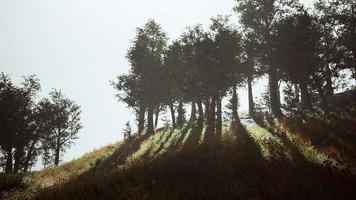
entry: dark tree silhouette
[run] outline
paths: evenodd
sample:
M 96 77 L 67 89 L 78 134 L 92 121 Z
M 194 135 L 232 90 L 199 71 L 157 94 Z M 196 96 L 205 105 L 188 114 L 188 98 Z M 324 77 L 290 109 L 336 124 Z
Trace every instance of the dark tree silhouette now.
M 328 28 L 328 31 L 333 32 L 337 37 L 339 43 L 338 48 L 342 50 L 343 60 L 339 64 L 345 68 L 351 68 L 354 78 L 356 78 L 356 2 L 352 0 L 331 0 L 327 1 L 319 0 L 315 4 L 315 8 L 319 13 L 324 21 L 322 24 Z
M 143 106 L 147 108 L 147 133 L 154 133 L 154 122 L 153 117 L 154 113 L 154 109 L 159 107 L 161 102 L 162 90 L 162 86 L 160 83 L 160 77 L 162 74 L 163 62 L 167 39 L 165 34 L 157 23 L 150 19 L 144 26 L 143 28 L 138 28 L 136 37 L 133 42 L 133 46 L 129 49 L 127 57 L 129 59 L 131 66 L 131 73 L 138 77 L 138 81 L 139 87 L 142 87 L 141 93 L 144 97 L 142 102 Z
M 0 79 L 0 145 L 1 151 L 5 152 L 6 161 L 5 172 L 8 173 L 12 172 L 16 173 L 23 168 L 27 168 L 29 163 L 33 157 L 31 156 L 33 149 L 32 147 L 36 142 L 37 135 L 35 123 L 35 114 L 34 110 L 35 104 L 35 98 L 40 88 L 39 80 L 34 75 L 25 77 L 20 87 L 13 85 L 9 77 L 2 72 Z
M 282 114 L 280 107 L 279 88 L 278 84 L 279 78 L 278 74 L 277 67 L 272 64 L 272 37 L 275 31 L 276 25 L 279 19 L 283 18 L 285 16 L 297 11 L 300 7 L 297 1 L 293 0 L 237 0 L 237 4 L 234 9 L 239 15 L 241 24 L 244 26 L 244 32 L 251 33 L 256 37 L 256 41 L 258 41 L 259 56 L 263 64 L 266 68 L 266 72 L 269 77 L 269 89 L 271 108 L 273 113 L 277 116 L 281 116 Z
M 304 109 L 311 109 L 311 99 L 309 89 L 313 78 L 317 72 L 320 61 L 319 52 L 319 47 L 321 35 L 316 22 L 309 14 L 303 13 L 290 16 L 280 21 L 277 26 L 273 44 L 275 50 L 275 54 L 272 63 L 280 69 L 293 84 L 298 84 L 301 92 L 301 101 Z
M 39 108 L 48 111 L 49 116 L 46 123 L 48 124 L 47 129 L 47 134 L 45 134 L 42 140 L 42 143 L 46 160 L 48 158 L 57 166 L 60 161 L 62 151 L 63 153 L 73 142 L 73 140 L 77 139 L 77 133 L 82 127 L 80 123 L 80 107 L 70 100 L 63 96 L 62 92 L 57 90 L 53 90 L 50 94 L 50 98 L 41 100 L 39 103 Z

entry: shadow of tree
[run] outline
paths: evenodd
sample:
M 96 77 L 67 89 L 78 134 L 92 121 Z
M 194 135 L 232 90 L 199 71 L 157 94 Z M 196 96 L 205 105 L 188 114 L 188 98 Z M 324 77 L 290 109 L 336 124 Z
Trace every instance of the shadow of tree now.
M 203 125 L 198 123 L 194 123 L 192 126 L 192 129 L 190 134 L 184 143 L 182 149 L 184 150 L 193 148 L 197 148 L 199 145 L 199 143 L 203 129 Z
M 68 183 L 55 187 L 50 188 L 39 195 L 38 199 L 95 199 L 208 199 L 343 199 L 355 195 L 356 179 L 345 172 L 341 172 L 330 166 L 313 165 L 305 161 L 294 163 L 284 159 L 280 160 L 272 159 L 264 160 L 261 154 L 260 147 L 245 129 L 235 129 L 230 131 L 238 137 L 225 139 L 221 141 L 213 141 L 209 144 L 195 145 L 200 137 L 197 133 L 203 127 L 195 126 L 183 145 L 183 150 L 172 153 L 163 152 L 157 159 L 136 163 L 128 168 L 117 171 L 105 172 L 109 175 L 98 174 L 90 177 L 86 175 L 72 180 Z M 286 141 L 288 146 L 293 146 L 293 143 L 289 143 L 281 131 L 275 131 L 276 136 Z M 168 136 L 161 144 L 169 141 L 172 136 Z M 177 143 L 169 148 L 176 147 Z M 183 142 L 183 138 L 177 141 Z M 299 149 L 291 149 L 295 152 Z M 186 127 L 185 131 L 191 128 Z M 182 138 L 182 133 L 178 138 Z
M 254 119 L 256 123 L 257 124 L 262 127 L 268 130 L 273 136 L 279 138 L 282 143 L 282 145 L 286 147 L 293 160 L 293 161 L 305 164 L 308 164 L 309 162 L 301 152 L 297 146 L 288 137 L 286 131 L 285 133 L 285 129 L 278 124 L 277 124 L 275 120 L 272 116 L 264 115 L 263 116 L 256 114 Z
M 123 165 L 125 164 L 127 157 L 137 151 L 140 147 L 142 142 L 146 140 L 152 135 L 155 133 L 147 134 L 147 133 L 142 136 L 135 136 L 125 141 L 123 145 L 120 145 L 118 149 L 114 151 L 114 153 L 106 159 L 99 164 L 95 169 L 99 169 L 98 172 L 100 171 L 111 170 L 118 167 L 118 166 Z
M 184 139 L 187 135 L 189 130 L 192 128 L 192 124 L 188 123 L 182 130 L 180 134 L 179 133 L 179 137 L 168 146 L 167 149 L 164 154 L 170 154 L 176 152 L 183 147 L 183 143 Z
M 352 161 L 350 162 L 356 163 L 356 137 L 347 131 L 348 128 L 344 128 L 341 126 L 348 127 L 348 125 L 339 121 L 337 125 L 333 125 L 334 123 L 329 124 L 325 122 L 320 119 L 311 118 L 306 119 L 304 124 L 299 123 L 290 128 L 292 128 L 301 135 L 306 138 L 310 141 L 312 145 L 319 149 L 335 149 L 338 153 L 347 160 Z M 301 127 L 299 131 L 294 127 Z
M 154 150 L 157 144 L 156 143 L 152 143 L 152 141 L 146 141 L 149 142 L 149 146 L 145 152 L 143 154 L 140 159 L 147 159 L 151 158 L 153 154 L 152 153 Z M 170 136 L 172 133 L 171 129 L 168 133 L 164 132 L 161 132 L 159 138 L 158 137 L 158 142 L 163 146 L 166 141 L 161 142 L 164 137 L 170 137 Z M 168 135 L 165 135 L 166 134 Z

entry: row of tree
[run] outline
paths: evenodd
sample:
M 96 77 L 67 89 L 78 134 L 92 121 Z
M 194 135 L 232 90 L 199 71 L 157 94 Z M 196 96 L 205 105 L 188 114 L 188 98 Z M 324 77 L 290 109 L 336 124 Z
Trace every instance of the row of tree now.
M 38 93 L 41 87 L 38 79 L 34 75 L 26 77 L 20 86 L 15 86 L 7 74 L 1 73 L 0 78 L 0 163 L 3 167 L 6 173 L 16 173 L 21 171 L 26 172 L 35 164 L 38 158 L 42 155 L 42 159 L 45 166 L 53 164 L 58 165 L 63 152 L 69 147 L 81 127 L 80 120 L 80 107 L 70 100 L 64 97 L 60 90 L 52 90 L 49 95 L 51 97 L 37 101 Z
M 198 122 L 201 126 L 205 121 L 207 139 L 211 136 L 221 137 L 222 123 L 222 98 L 229 95 L 230 101 L 229 105 L 232 122 L 236 127 L 240 125 L 237 109 L 238 105 L 237 87 L 248 85 L 249 114 L 253 115 L 255 111 L 252 86 L 255 79 L 264 75 L 268 75 L 268 103 L 271 111 L 277 117 L 283 116 L 280 94 L 280 83 L 284 81 L 287 85 L 285 90 L 288 107 L 295 110 L 304 111 L 312 110 L 316 104 L 328 113 L 327 97 L 333 95 L 339 79 L 341 70 L 348 69 L 356 76 L 356 2 L 351 0 L 332 0 L 326 1 L 320 0 L 316 2 L 313 10 L 307 10 L 296 0 L 237 0 L 235 10 L 239 18 L 240 27 L 235 27 L 229 23 L 229 18 L 220 16 L 213 18 L 209 30 L 205 30 L 199 25 L 191 27 L 176 40 L 169 45 L 167 35 L 155 21 L 150 20 L 142 27 L 137 29 L 137 34 L 127 54 L 131 67 L 129 74 L 120 75 L 112 83 L 118 92 L 117 98 L 135 110 L 138 124 L 138 133 L 141 134 L 145 128 L 145 123 L 147 119 L 147 132 L 152 134 L 157 123 L 159 112 L 168 107 L 172 116 L 171 120 L 173 128 L 182 126 L 185 120 L 184 104 L 189 103 L 191 108 L 189 123 Z

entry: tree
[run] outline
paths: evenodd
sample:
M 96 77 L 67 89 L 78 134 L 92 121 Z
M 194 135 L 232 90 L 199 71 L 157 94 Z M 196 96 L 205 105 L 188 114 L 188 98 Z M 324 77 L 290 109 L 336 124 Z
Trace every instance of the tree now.
M 242 72 L 247 83 L 249 109 L 249 112 L 250 116 L 254 116 L 255 110 L 255 105 L 253 97 L 253 87 L 252 89 L 253 81 L 254 79 L 262 75 L 261 71 L 263 71 L 261 64 L 258 57 L 258 44 L 256 40 L 256 37 L 252 34 L 254 33 L 246 33 L 243 38 L 242 40 L 243 52 L 241 60 L 242 64 Z
M 119 100 L 120 101 L 126 103 L 128 107 L 129 107 L 135 110 L 137 120 L 138 130 L 138 135 L 141 135 L 144 129 L 145 118 L 145 114 L 146 110 L 144 104 L 143 105 L 144 99 L 144 95 L 142 83 L 140 80 L 139 76 L 136 75 L 132 73 L 131 74 L 125 75 L 125 74 L 117 77 L 117 81 L 112 81 L 111 84 L 118 92 L 116 96 Z
M 124 139 L 126 140 L 131 138 L 132 136 L 132 130 L 129 120 L 128 123 L 127 121 L 123 130 Z
M 343 50 L 343 59 L 340 67 L 346 68 L 350 68 L 353 73 L 355 79 L 356 77 L 356 2 L 353 0 L 331 0 L 327 1 L 319 0 L 315 3 L 315 7 L 321 16 L 324 21 L 325 19 L 325 24 L 329 29 L 333 33 L 338 36 L 339 49 Z
M 215 84 L 217 96 L 216 99 L 217 110 L 216 131 L 219 139 L 221 138 L 222 126 L 222 97 L 226 95 L 227 91 L 231 88 L 233 93 L 232 98 L 230 101 L 233 115 L 233 124 L 238 126 L 242 124 L 239 120 L 237 109 L 238 105 L 236 86 L 242 83 L 244 79 L 243 68 L 241 60 L 242 50 L 243 52 L 241 34 L 229 24 L 229 19 L 226 17 L 218 16 L 217 18 L 213 18 L 211 28 L 215 45 L 216 52 L 213 52 L 213 56 L 215 60 L 215 78 L 213 83 Z
M 135 75 L 138 79 L 138 84 L 141 88 L 142 94 L 144 97 L 142 103 L 147 109 L 147 133 L 154 133 L 154 122 L 153 118 L 154 110 L 161 103 L 162 89 L 163 87 L 160 80 L 162 73 L 164 54 L 166 47 L 167 40 L 166 35 L 162 30 L 159 24 L 152 20 L 150 20 L 141 28 L 137 28 L 137 32 L 135 40 L 133 41 L 133 45 L 128 52 L 127 57 L 131 65 L 131 73 Z
M 240 21 L 244 28 L 244 32 L 252 34 L 255 38 L 258 43 L 258 47 L 259 51 L 258 54 L 262 63 L 262 64 L 266 66 L 266 71 L 269 77 L 269 90 L 271 106 L 272 112 L 277 116 L 281 116 L 279 93 L 278 82 L 279 78 L 277 68 L 271 62 L 272 57 L 271 53 L 273 49 L 272 48 L 272 43 L 271 39 L 275 31 L 275 27 L 278 20 L 287 15 L 296 12 L 300 7 L 297 1 L 293 0 L 237 0 L 237 4 L 234 9 L 238 13 L 240 17 Z
M 184 54 L 186 53 L 187 46 L 184 46 L 182 39 L 173 42 L 168 48 L 165 55 L 164 70 L 163 80 L 166 87 L 167 96 L 166 97 L 166 103 L 169 107 L 171 113 L 172 123 L 173 128 L 182 126 L 185 120 L 184 115 L 185 112 L 183 106 L 183 102 L 188 101 L 189 103 L 190 99 L 186 95 L 191 96 L 187 90 L 187 85 L 189 88 L 190 77 L 186 73 L 188 69 L 186 65 L 187 65 L 187 58 L 188 54 Z M 175 115 L 175 109 L 178 112 L 177 121 Z M 175 108 L 174 103 L 178 102 L 177 108 Z
M 73 140 L 78 139 L 77 134 L 82 127 L 80 121 L 80 107 L 73 102 L 73 101 L 68 99 L 63 95 L 61 91 L 55 90 L 50 91 L 50 98 L 41 100 L 39 104 L 39 108 L 44 110 L 49 111 L 49 117 L 45 123 L 47 124 L 48 132 L 43 138 L 42 142 L 45 153 L 50 159 L 54 161 L 54 165 L 58 165 L 60 161 L 61 153 L 65 151 L 73 142 Z
M 0 76 L 0 131 L 0 147 L 3 152 L 5 152 L 6 160 L 5 172 L 8 173 L 12 172 L 16 173 L 20 170 L 28 167 L 29 163 L 34 157 L 30 157 L 27 155 L 32 154 L 33 150 L 31 147 L 36 141 L 37 136 L 35 120 L 34 114 L 35 98 L 40 88 L 39 80 L 34 75 L 25 77 L 20 87 L 13 85 L 9 77 L 3 73 Z
M 321 61 L 319 55 L 320 40 L 321 36 L 317 21 L 306 12 L 290 16 L 280 21 L 277 27 L 273 45 L 275 50 L 275 54 L 272 63 L 279 68 L 293 84 L 298 84 L 300 88 L 302 105 L 303 109 L 311 109 L 312 104 L 309 90 L 312 80 L 316 81 L 318 80 L 317 73 Z
M 204 79 L 202 75 L 204 70 L 199 63 L 198 48 L 197 44 L 203 40 L 204 31 L 200 24 L 192 27 L 188 27 L 187 31 L 181 35 L 182 50 L 180 57 L 182 61 L 180 69 L 180 74 L 181 81 L 179 85 L 180 90 L 183 95 L 182 101 L 191 103 L 191 117 L 189 125 L 195 120 L 196 116 L 196 108 L 195 104 L 198 104 L 198 114 L 199 112 L 198 121 L 200 126 L 202 126 L 203 120 L 203 113 L 202 102 L 205 97 L 203 85 Z M 180 125 L 184 120 L 184 110 L 181 102 L 178 107 L 178 116 L 180 116 Z M 179 115 L 179 111 L 183 112 Z

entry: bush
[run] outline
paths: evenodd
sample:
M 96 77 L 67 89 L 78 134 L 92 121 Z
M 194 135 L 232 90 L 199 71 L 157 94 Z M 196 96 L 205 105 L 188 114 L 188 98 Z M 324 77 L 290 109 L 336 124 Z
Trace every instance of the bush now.
M 23 176 L 22 175 L 8 174 L 0 174 L 0 192 L 6 191 L 19 188 L 24 188 L 25 186 L 24 182 L 22 180 Z

